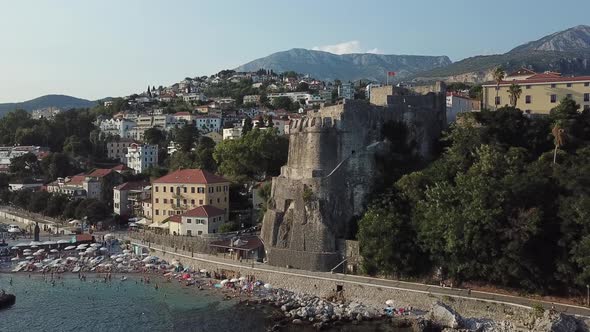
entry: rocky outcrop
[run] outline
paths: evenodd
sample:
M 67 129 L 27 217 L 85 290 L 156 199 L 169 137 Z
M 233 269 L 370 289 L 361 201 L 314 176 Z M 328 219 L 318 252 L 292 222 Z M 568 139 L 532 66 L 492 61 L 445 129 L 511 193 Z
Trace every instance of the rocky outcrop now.
M 3 309 L 11 306 L 15 304 L 16 299 L 15 295 L 11 294 L 3 294 L 1 295 L 0 296 L 0 309 Z
M 447 328 L 456 329 L 460 327 L 462 323 L 462 319 L 460 315 L 455 312 L 452 308 L 441 302 L 435 302 L 426 317 L 429 320 L 436 325 L 442 328 Z
M 571 332 L 582 331 L 582 329 L 578 329 L 578 321 L 572 316 L 567 315 L 560 313 L 545 311 L 543 317 L 535 321 L 534 327 L 531 330 L 540 332 L 542 331 L 561 332 Z

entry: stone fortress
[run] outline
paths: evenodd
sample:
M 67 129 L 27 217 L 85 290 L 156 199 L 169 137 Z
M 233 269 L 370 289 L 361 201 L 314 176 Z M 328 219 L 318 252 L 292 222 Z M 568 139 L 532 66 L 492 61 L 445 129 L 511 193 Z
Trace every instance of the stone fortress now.
M 370 101 L 348 100 L 340 104 L 324 108 L 290 124 L 288 162 L 281 170 L 281 174 L 272 180 L 271 197 L 263 221 L 262 232 L 268 263 L 277 266 L 288 266 L 304 270 L 330 271 L 339 265 L 345 257 L 346 238 L 352 232 L 354 220 L 362 216 L 367 204 L 367 198 L 380 178 L 375 157 L 389 143 L 383 136 L 382 127 L 389 122 L 405 123 L 409 138 L 416 143 L 415 152 L 424 158 L 429 158 L 446 122 L 446 93 L 444 83 L 437 83 L 424 95 L 404 89 L 388 86 L 372 89 Z

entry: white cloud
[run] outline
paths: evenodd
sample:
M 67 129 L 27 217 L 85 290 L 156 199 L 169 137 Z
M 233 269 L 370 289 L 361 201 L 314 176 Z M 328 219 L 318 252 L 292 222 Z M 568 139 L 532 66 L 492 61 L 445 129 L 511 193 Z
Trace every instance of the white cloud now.
M 337 44 L 320 46 L 316 46 L 311 49 L 329 52 L 335 54 L 340 54 L 361 53 L 373 53 L 380 54 L 383 52 L 377 48 L 369 49 L 370 50 L 365 50 L 361 47 L 361 43 L 357 40 L 351 40 L 353 41 L 348 41 Z

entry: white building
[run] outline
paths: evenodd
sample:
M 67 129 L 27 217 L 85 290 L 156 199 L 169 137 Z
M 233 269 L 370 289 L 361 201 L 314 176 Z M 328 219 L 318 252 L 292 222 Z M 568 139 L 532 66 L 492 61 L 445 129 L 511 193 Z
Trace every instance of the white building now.
M 271 93 L 267 95 L 268 98 L 271 103 L 276 99 L 281 97 L 285 97 L 290 98 L 292 102 L 295 102 L 304 101 L 306 104 L 307 100 L 312 99 L 312 95 L 308 93 L 304 92 L 286 92 L 284 93 Z
M 446 96 L 446 112 L 447 124 L 455 121 L 459 113 L 470 112 L 480 109 L 480 101 L 473 99 L 463 95 L 451 92 L 448 92 Z
M 135 122 L 128 119 L 122 118 L 115 119 L 109 119 L 101 121 L 99 125 L 100 130 L 104 135 L 118 136 L 122 138 L 127 138 L 130 130 L 136 126 Z
M 245 95 L 243 98 L 243 104 L 259 104 L 260 102 L 260 95 Z
M 242 127 L 240 126 L 235 126 L 237 127 L 229 128 L 224 128 L 223 131 L 223 140 L 232 139 L 237 139 L 241 138 L 242 134 Z
M 338 88 L 338 94 L 339 98 L 348 99 L 354 99 L 354 88 L 352 84 L 353 83 L 342 83 Z
M 209 114 L 207 115 L 195 115 L 195 124 L 198 130 L 202 133 L 216 132 L 220 132 L 222 127 L 222 121 L 221 117 Z
M 151 198 L 151 187 L 149 182 L 127 182 L 113 188 L 113 209 L 114 213 L 123 216 L 139 215 L 139 214 L 143 215 L 142 202 L 147 199 Z
M 132 169 L 133 169 L 135 173 L 141 173 L 145 171 L 150 167 L 158 165 L 158 145 L 141 144 L 133 143 L 128 147 L 126 156 L 127 162 L 127 166 Z
M 365 89 L 366 94 L 366 98 L 370 100 L 371 91 L 373 88 L 377 88 L 382 86 L 382 84 L 375 83 L 371 83 L 367 85 Z
M 189 94 L 184 94 L 182 97 L 185 102 L 202 101 L 204 101 L 203 102 L 208 100 L 206 96 L 204 94 L 200 93 L 187 93 Z
M 170 228 L 169 227 L 170 234 L 188 236 L 194 236 L 217 233 L 219 232 L 219 227 L 225 223 L 225 211 L 216 207 L 209 205 L 203 205 L 191 210 L 190 210 L 183 214 L 173 216 L 169 218 Z
M 0 146 L 0 172 L 7 172 L 11 164 L 11 159 L 22 156 L 29 153 L 33 154 L 39 158 L 43 155 L 49 152 L 49 149 L 45 147 L 35 146 L 6 146 L 4 147 Z

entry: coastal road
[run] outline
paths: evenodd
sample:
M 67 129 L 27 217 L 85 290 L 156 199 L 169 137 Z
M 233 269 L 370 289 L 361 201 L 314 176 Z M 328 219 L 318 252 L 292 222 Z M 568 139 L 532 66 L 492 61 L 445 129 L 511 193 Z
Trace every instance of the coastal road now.
M 376 287 L 407 291 L 440 296 L 447 296 L 455 298 L 472 299 L 492 303 L 499 303 L 513 306 L 529 308 L 540 304 L 547 309 L 554 308 L 559 311 L 567 314 L 590 318 L 590 308 L 580 306 L 551 302 L 530 298 L 489 292 L 475 291 L 470 292 L 466 289 L 443 287 L 433 285 L 353 275 L 348 275 L 337 273 L 308 271 L 288 269 L 255 262 L 243 263 L 210 255 L 185 252 L 164 246 L 151 244 L 150 248 L 169 254 L 177 255 L 186 258 L 229 267 L 242 268 L 248 268 L 254 271 L 262 271 L 280 273 L 287 275 L 332 281 L 336 283 L 345 282 L 370 287 Z M 129 238 L 132 244 L 148 248 L 148 244 Z

